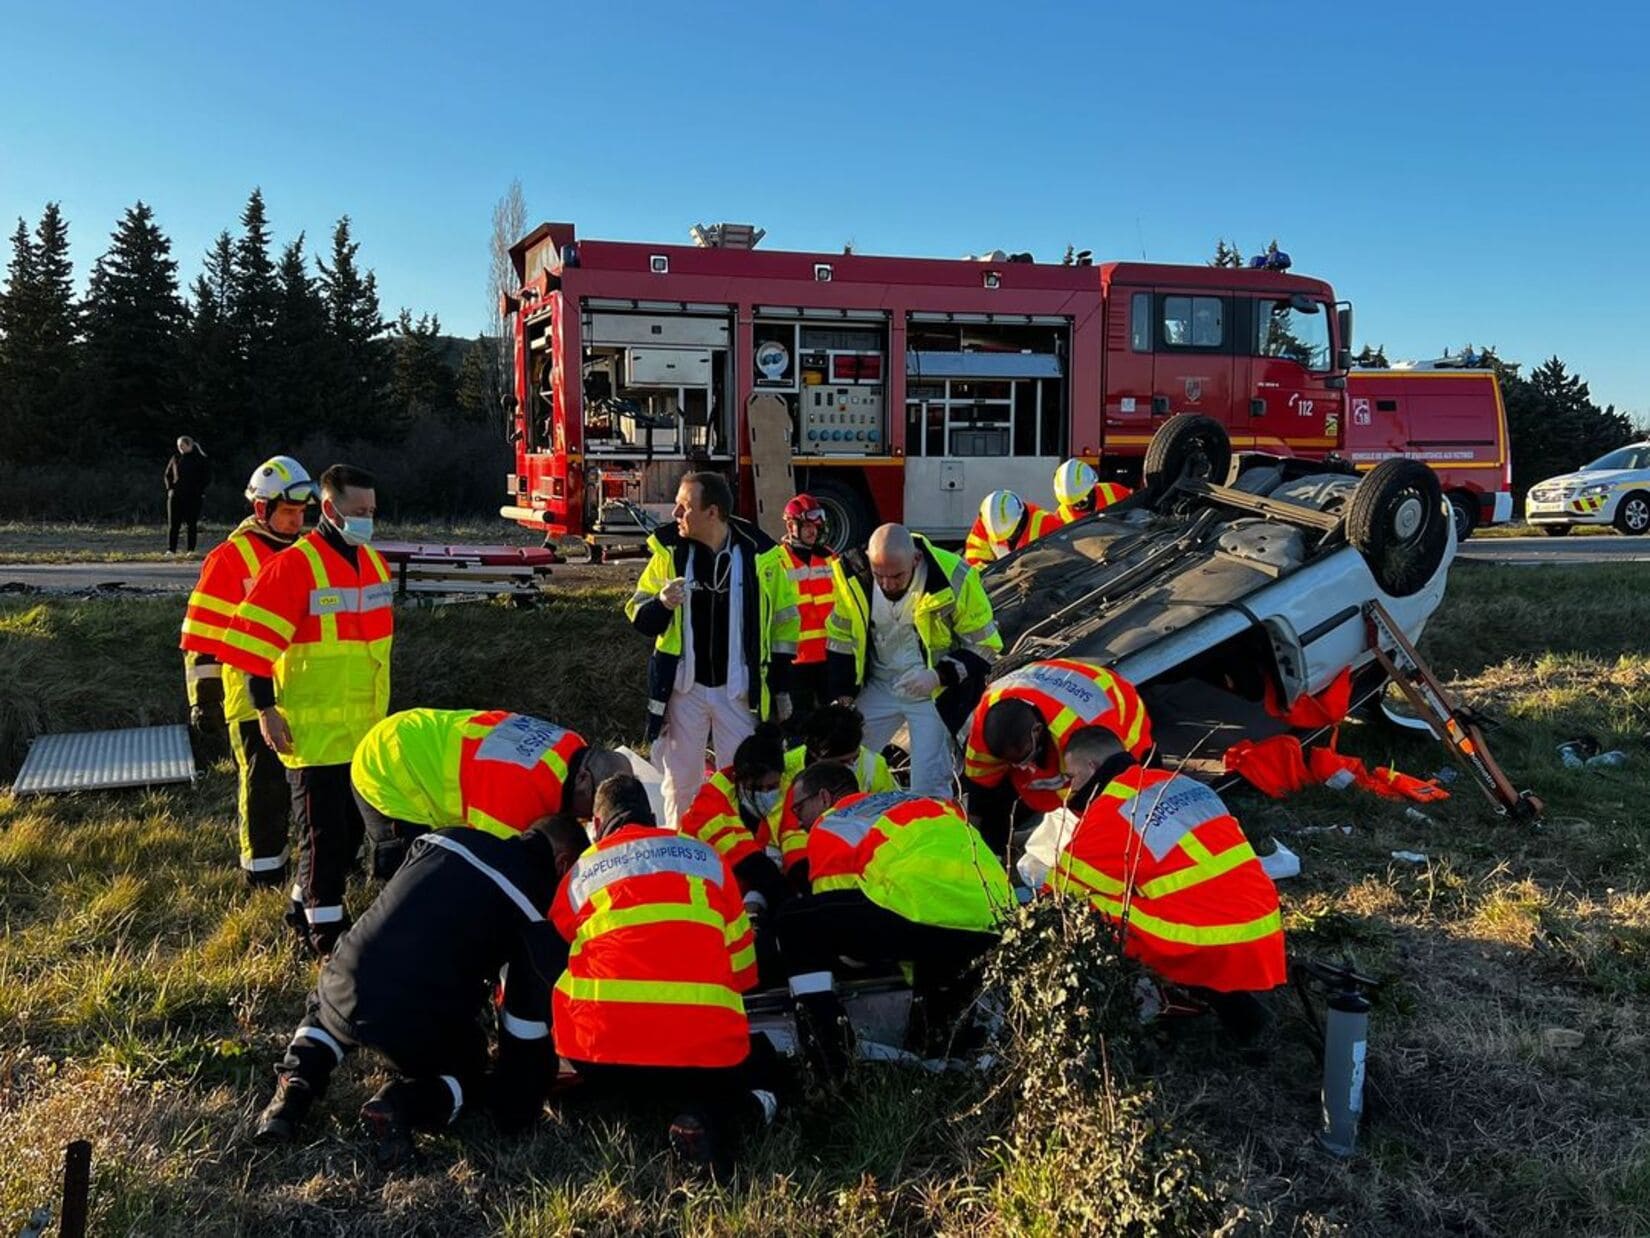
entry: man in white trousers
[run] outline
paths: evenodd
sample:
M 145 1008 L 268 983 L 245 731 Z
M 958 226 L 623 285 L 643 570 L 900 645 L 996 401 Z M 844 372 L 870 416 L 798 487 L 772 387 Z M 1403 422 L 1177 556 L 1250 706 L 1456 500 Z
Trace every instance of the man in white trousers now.
M 964 724 L 983 692 L 990 664 L 1003 647 L 978 572 L 953 553 L 938 548 L 899 524 L 885 524 L 874 532 L 865 551 L 849 551 L 837 562 L 837 596 L 826 639 L 833 692 L 840 701 L 852 700 L 865 719 L 865 745 L 877 752 L 904 726 L 908 728 L 911 760 L 910 790 L 924 796 L 953 797 L 954 733 Z
M 759 718 L 783 722 L 791 710 L 787 685 L 800 631 L 798 595 L 778 546 L 755 526 L 732 516 L 733 495 L 725 477 L 711 471 L 686 474 L 677 491 L 673 525 L 658 529 L 647 539 L 651 556 L 625 609 L 634 627 L 656 641 L 649 665 L 649 712 L 646 737 L 653 743 L 653 762 L 661 772 L 666 826 L 673 829 L 703 782 L 707 745 L 713 747 L 718 768 L 732 763 L 737 744 L 752 733 Z

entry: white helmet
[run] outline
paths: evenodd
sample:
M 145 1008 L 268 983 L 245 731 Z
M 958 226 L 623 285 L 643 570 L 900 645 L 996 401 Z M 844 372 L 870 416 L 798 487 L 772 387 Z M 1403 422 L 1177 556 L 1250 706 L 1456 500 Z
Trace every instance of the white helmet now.
M 268 459 L 256 468 L 250 478 L 244 493 L 246 498 L 254 502 L 277 500 L 296 503 L 309 503 L 318 499 L 318 487 L 301 464 L 289 456 L 276 456 Z
M 1014 492 L 1003 488 L 992 492 L 983 499 L 980 508 L 980 518 L 991 541 L 1004 542 L 1012 536 L 1024 515 L 1026 508 L 1022 499 Z
M 1094 469 L 1081 459 L 1073 458 L 1067 460 L 1056 469 L 1053 479 L 1053 493 L 1060 507 L 1072 507 L 1088 499 L 1100 479 Z

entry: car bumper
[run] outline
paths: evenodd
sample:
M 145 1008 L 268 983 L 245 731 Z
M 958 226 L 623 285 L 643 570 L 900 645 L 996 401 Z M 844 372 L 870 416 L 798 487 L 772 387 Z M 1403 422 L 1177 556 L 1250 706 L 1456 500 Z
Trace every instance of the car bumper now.
M 1608 525 L 1613 521 L 1616 496 L 1607 495 L 1548 502 L 1526 501 L 1526 521 L 1532 525 L 1545 524 L 1587 524 Z

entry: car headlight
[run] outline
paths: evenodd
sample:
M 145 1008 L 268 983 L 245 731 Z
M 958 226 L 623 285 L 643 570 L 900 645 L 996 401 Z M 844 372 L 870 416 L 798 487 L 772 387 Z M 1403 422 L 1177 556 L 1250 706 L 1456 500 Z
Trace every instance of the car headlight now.
M 1576 497 L 1589 497 L 1606 494 L 1610 491 L 1611 487 L 1609 484 L 1594 484 L 1592 485 L 1584 486 L 1577 491 Z

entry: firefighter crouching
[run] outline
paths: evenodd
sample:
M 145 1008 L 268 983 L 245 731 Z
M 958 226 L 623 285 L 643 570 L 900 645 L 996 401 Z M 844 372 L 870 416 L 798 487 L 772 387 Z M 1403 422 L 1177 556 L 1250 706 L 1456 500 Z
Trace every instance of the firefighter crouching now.
M 747 912 L 756 918 L 779 905 L 789 892 L 773 853 L 777 851 L 768 821 L 777 798 L 785 764 L 782 733 L 776 725 L 764 722 L 737 747 L 732 764 L 717 771 L 704 782 L 678 824 L 678 832 L 708 845 L 727 862 L 741 891 Z
M 238 608 L 223 642 L 223 660 L 249 676 L 249 692 L 264 739 L 285 764 L 299 841 L 297 875 L 289 921 L 305 943 L 318 954 L 326 954 L 348 925 L 342 896 L 362 838 L 362 822 L 349 785 L 350 760 L 357 744 L 386 714 L 389 700 L 393 586 L 383 559 L 370 546 L 376 498 L 372 475 L 347 465 L 333 465 L 321 476 L 321 524 L 264 567 Z
M 1064 742 L 1081 727 L 1098 724 L 1113 731 L 1136 758 L 1143 760 L 1152 747 L 1151 727 L 1144 705 L 1132 684 L 1116 673 L 1087 661 L 1063 658 L 1034 662 L 991 683 L 970 720 L 964 758 L 965 797 L 971 820 L 999 855 L 1004 852 L 1018 813 L 1049 813 L 1062 806 L 1070 783 L 1063 759 Z
M 885 524 L 874 531 L 864 552 L 850 551 L 837 561 L 837 600 L 829 624 L 828 649 L 834 698 L 855 703 L 864 720 L 865 745 L 879 752 L 903 724 L 910 731 L 911 789 L 924 795 L 950 795 L 954 768 L 952 735 L 968 717 L 984 689 L 986 673 L 1003 646 L 979 574 L 958 557 L 898 524 Z
M 225 732 L 237 769 L 240 864 L 250 885 L 279 886 L 285 883 L 292 800 L 283 764 L 262 737 L 244 672 L 223 664 L 223 644 L 236 611 L 265 565 L 302 534 L 306 506 L 317 499 L 318 489 L 302 465 L 290 457 L 275 456 L 254 469 L 245 491 L 253 511 L 223 542 L 207 554 L 187 605 L 181 634 L 192 729 L 209 739 Z
M 657 529 L 648 538 L 650 557 L 624 610 L 634 628 L 655 640 L 648 667 L 649 709 L 646 732 L 662 774 L 666 825 L 673 828 L 703 782 L 707 743 L 714 745 L 717 768 L 731 764 L 735 749 L 761 719 L 783 722 L 790 713 L 789 676 L 800 630 L 797 592 L 779 548 L 756 527 L 731 515 L 734 500 L 726 479 L 713 472 L 688 473 L 677 490 L 674 526 Z
M 758 1129 L 772 1121 L 778 1106 L 769 1081 L 772 1054 L 765 1038 L 751 1035 L 742 996 L 756 981 L 756 950 L 737 881 L 726 859 L 703 841 L 656 828 L 644 788 L 631 776 L 602 783 L 595 806 L 595 841 L 560 882 L 549 915 L 568 946 L 567 968 L 554 985 L 551 1018 L 555 1053 L 569 1061 L 596 1100 L 655 1105 L 664 1100 L 678 1113 L 669 1126 L 670 1147 L 684 1160 L 722 1174 L 728 1170 L 732 1143 L 742 1128 Z
M 964 552 L 965 561 L 973 567 L 983 567 L 1018 550 L 1061 527 L 1061 521 L 1052 513 L 1024 500 L 1012 491 L 999 489 L 990 493 L 982 500 L 978 515 L 967 536 Z
M 770 834 L 777 842 L 781 864 L 788 882 L 804 890 L 808 888 L 806 855 L 807 835 L 796 818 L 793 793 L 795 780 L 807 766 L 821 761 L 851 768 L 860 792 L 875 793 L 898 789 L 884 756 L 863 745 L 864 720 L 854 707 L 834 702 L 816 711 L 801 728 L 803 743 L 785 752 L 783 772 L 769 820 Z
M 1004 869 L 954 802 L 900 791 L 869 795 L 859 792 L 852 769 L 822 762 L 806 769 L 795 782 L 794 800 L 799 822 L 808 833 L 808 863 L 812 894 L 790 900 L 777 916 L 777 932 L 804 1053 L 813 1068 L 828 1077 L 839 1076 L 852 1049 L 852 1033 L 835 990 L 835 973 L 846 959 L 904 966 L 923 1005 L 929 1037 L 940 1037 L 965 1005 L 971 968 L 997 941 L 1001 920 L 1016 904 Z
M 431 829 L 463 825 L 507 838 L 547 815 L 566 814 L 587 822 L 596 788 L 605 778 L 631 771 L 628 760 L 614 751 L 588 745 L 580 735 L 545 720 L 506 711 L 412 709 L 395 713 L 373 726 L 354 751 L 350 767 L 351 786 L 372 850 L 373 876 L 384 880 L 394 874 L 412 838 Z
M 786 536 L 779 546 L 787 571 L 797 591 L 800 619 L 800 633 L 790 677 L 790 693 L 793 711 L 792 726 L 799 726 L 810 712 L 830 700 L 827 664 L 827 625 L 835 600 L 834 569 L 837 556 L 824 542 L 827 515 L 816 499 L 804 492 L 788 501 L 783 514 Z
M 403 1162 L 411 1151 L 411 1130 L 445 1126 L 490 1091 L 501 1125 L 522 1126 L 536 1117 L 555 1067 L 548 1048 L 548 983 L 566 962 L 566 948 L 544 917 L 560 876 L 572 868 L 587 840 L 569 817 L 546 818 L 508 839 L 468 827 L 431 832 L 413 840 L 406 861 L 324 963 L 304 1015 L 279 1066 L 276 1094 L 257 1120 L 256 1140 L 280 1144 L 293 1140 L 314 1103 L 322 1099 L 334 1070 L 358 1047 L 377 1049 L 398 1074 L 359 1111 L 384 1168 Z M 504 975 L 495 1086 L 484 1088 L 489 1046 L 479 1018 L 502 971 Z
M 1074 458 L 1066 461 L 1057 468 L 1053 480 L 1053 491 L 1057 502 L 1056 519 L 1063 526 L 1101 510 L 1130 496 L 1132 489 L 1117 482 L 1102 482 L 1094 469 L 1084 461 Z
M 1067 741 L 1065 760 L 1074 788 L 1066 804 L 1079 821 L 1061 847 L 1043 890 L 1056 896 L 1086 899 L 1098 913 L 1122 926 L 1123 950 L 1166 982 L 1184 987 L 1209 1005 L 1236 1043 L 1249 1043 L 1269 1025 L 1271 1014 L 1255 995 L 1283 984 L 1287 978 L 1277 887 L 1263 870 L 1242 830 L 1214 791 L 1189 777 L 1140 766 L 1110 728 L 1082 728 Z

